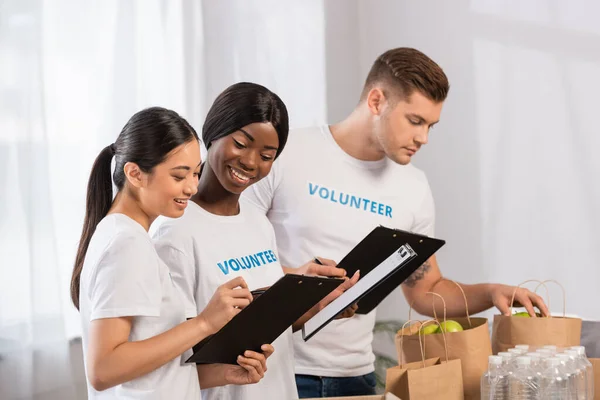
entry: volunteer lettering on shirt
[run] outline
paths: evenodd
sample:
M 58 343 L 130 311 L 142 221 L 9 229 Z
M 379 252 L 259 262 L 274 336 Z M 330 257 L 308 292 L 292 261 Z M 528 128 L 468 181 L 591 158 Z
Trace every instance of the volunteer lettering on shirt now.
M 274 250 L 265 250 L 257 253 L 237 258 L 233 258 L 217 263 L 218 268 L 222 271 L 224 275 L 228 275 L 231 270 L 236 271 L 258 267 L 278 261 L 273 251 Z
M 322 199 L 327 200 L 333 203 L 339 203 L 340 205 L 358 209 L 387 217 L 392 218 L 392 207 L 388 205 L 356 195 L 344 193 L 321 185 L 310 182 L 308 182 L 309 195 L 313 196 L 317 196 Z

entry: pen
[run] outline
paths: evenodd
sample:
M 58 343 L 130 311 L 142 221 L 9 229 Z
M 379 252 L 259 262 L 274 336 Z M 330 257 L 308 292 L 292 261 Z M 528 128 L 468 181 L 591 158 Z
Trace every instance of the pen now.
M 313 257 L 313 261 L 317 264 L 321 265 L 325 265 L 316 257 Z M 338 279 L 337 277 L 331 276 L 326 276 L 327 278 L 334 279 Z

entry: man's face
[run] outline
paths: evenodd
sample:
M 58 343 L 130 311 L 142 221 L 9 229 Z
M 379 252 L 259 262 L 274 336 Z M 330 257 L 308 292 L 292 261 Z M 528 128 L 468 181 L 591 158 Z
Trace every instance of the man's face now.
M 423 145 L 427 144 L 429 131 L 431 127 L 439 121 L 443 102 L 435 102 L 429 99 L 419 92 L 415 91 L 405 99 L 398 101 L 395 105 L 389 104 L 387 108 L 376 122 L 374 131 L 375 139 L 387 157 L 396 163 L 404 165 L 410 163 L 412 157 Z

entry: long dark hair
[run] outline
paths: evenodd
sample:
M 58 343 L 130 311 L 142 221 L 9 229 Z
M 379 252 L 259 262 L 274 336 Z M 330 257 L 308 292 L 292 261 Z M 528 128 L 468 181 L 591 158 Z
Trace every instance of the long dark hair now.
M 124 165 L 128 162 L 136 163 L 143 172 L 150 173 L 155 166 L 161 163 L 172 150 L 179 146 L 192 140 L 199 140 L 197 133 L 186 120 L 173 111 L 158 107 L 152 107 L 140 111 L 131 117 L 120 133 L 115 143 L 104 148 L 97 157 L 93 165 L 87 187 L 86 212 L 81 236 L 73 270 L 70 289 L 72 302 L 79 310 L 80 277 L 89 243 L 99 222 L 106 216 L 113 202 L 112 181 L 120 192 L 125 183 Z M 115 170 L 111 181 L 111 159 L 115 156 Z
M 289 126 L 288 114 L 286 106 L 278 96 L 265 87 L 258 84 L 246 82 L 240 82 L 229 87 L 216 98 L 207 115 L 202 131 L 202 137 L 207 149 L 211 146 L 213 141 L 229 135 L 249 124 L 256 123 L 271 123 L 277 132 L 279 144 L 275 158 L 281 153 L 287 141 Z

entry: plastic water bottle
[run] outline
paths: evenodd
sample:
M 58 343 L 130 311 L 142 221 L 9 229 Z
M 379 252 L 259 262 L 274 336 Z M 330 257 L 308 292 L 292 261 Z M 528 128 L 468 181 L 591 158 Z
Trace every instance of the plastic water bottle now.
M 539 400 L 539 378 L 531 371 L 531 359 L 525 356 L 521 356 L 517 358 L 517 367 L 512 375 L 509 376 L 509 398 L 512 400 Z
M 580 358 L 580 364 L 585 368 L 586 374 L 585 372 L 586 378 L 586 396 L 588 400 L 593 400 L 594 396 L 594 376 L 593 367 L 591 363 L 588 359 L 586 355 L 585 348 L 584 346 L 574 346 L 570 348 L 577 351 Z
M 568 384 L 567 377 L 561 366 L 561 361 L 556 357 L 552 357 L 545 360 L 546 367 L 543 372 L 543 376 L 540 383 L 540 399 L 547 400 L 571 400 Z
M 543 347 L 541 348 L 546 350 L 550 350 L 552 351 L 552 355 L 555 355 L 560 353 L 562 349 L 560 349 L 556 346 L 552 345 L 554 344 L 550 344 Z
M 508 376 L 503 364 L 502 356 L 489 356 L 489 365 L 488 369 L 481 378 L 481 400 L 504 400 L 508 399 L 507 391 L 508 383 Z
M 572 360 L 569 355 L 563 354 L 558 354 L 556 357 L 560 360 L 560 364 L 563 371 L 565 371 L 566 377 L 567 378 L 570 398 L 575 400 L 578 399 L 576 369 Z
M 507 352 L 499 352 L 498 354 L 502 359 L 503 366 L 506 371 L 509 375 L 513 373 L 516 366 L 516 357 L 514 354 Z
M 535 352 L 541 355 L 540 356 L 542 361 L 546 359 L 554 356 L 552 351 L 548 349 L 539 349 Z
M 532 347 L 532 346 L 525 344 L 518 344 L 520 345 L 516 345 L 515 348 L 516 349 L 524 350 L 525 353 L 529 352 L 533 352 L 534 350 Z
M 517 357 L 525 354 L 526 352 L 527 354 L 527 350 L 515 348 L 512 348 L 507 350 L 507 352 L 514 354 Z
M 539 378 L 541 378 L 545 369 L 545 365 L 542 361 L 542 355 L 539 353 L 530 352 L 525 354 L 526 356 L 531 358 L 531 368 L 535 375 Z
M 571 358 L 573 367 L 575 371 L 575 383 L 577 394 L 577 400 L 587 400 L 587 386 L 586 377 L 587 379 L 586 369 L 585 365 L 582 364 L 581 359 L 577 350 L 570 349 L 565 351 L 564 354 L 568 355 Z

